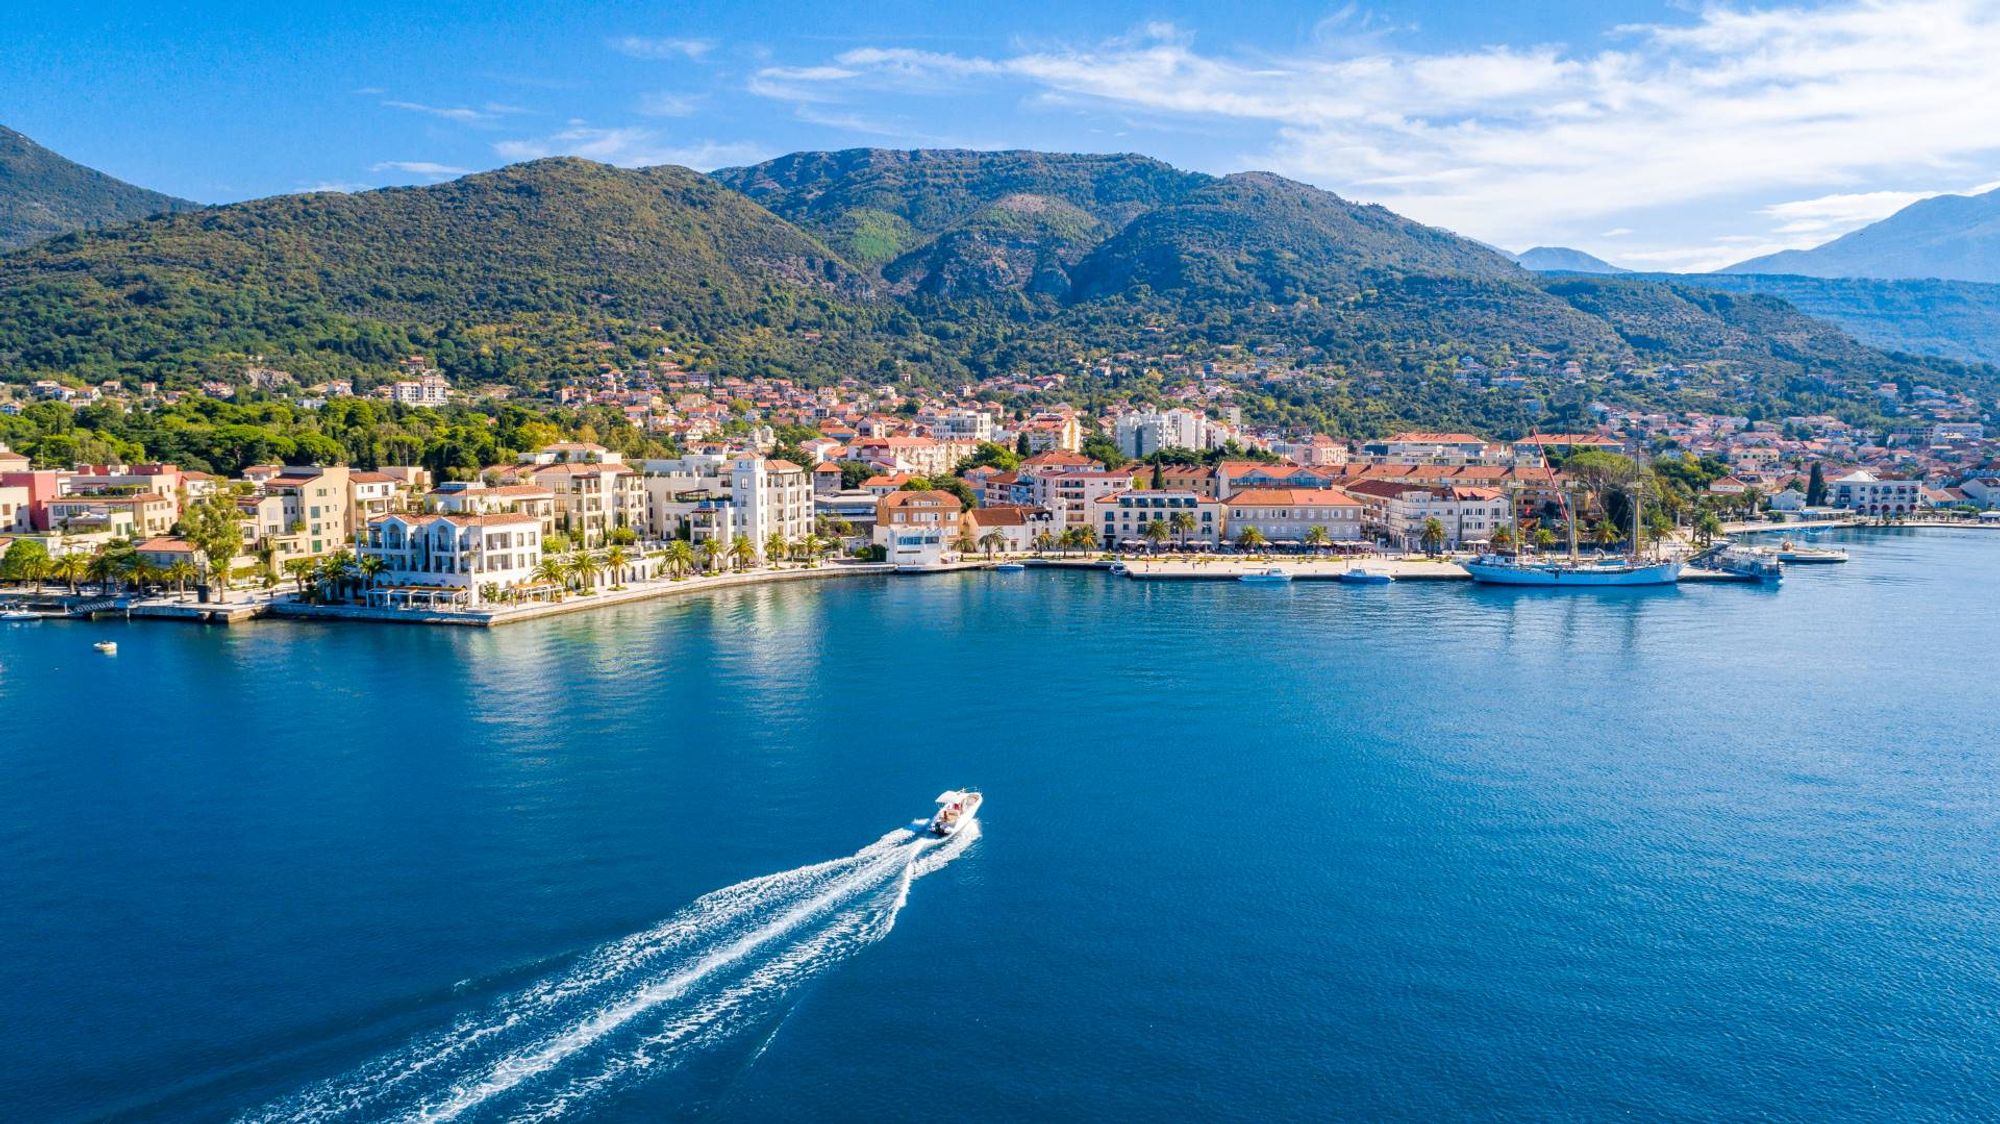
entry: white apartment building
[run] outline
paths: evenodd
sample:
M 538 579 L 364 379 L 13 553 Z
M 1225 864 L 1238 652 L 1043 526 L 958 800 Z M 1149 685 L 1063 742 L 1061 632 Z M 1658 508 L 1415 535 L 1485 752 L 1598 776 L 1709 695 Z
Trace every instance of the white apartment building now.
M 533 584 L 543 555 L 541 518 L 523 512 L 480 515 L 394 513 L 369 522 L 358 554 L 380 558 L 385 566 L 368 595 L 376 604 L 408 604 L 419 600 L 469 606 L 483 603 L 490 594 Z
M 451 383 L 439 373 L 428 372 L 413 380 L 399 380 L 390 385 L 390 395 L 391 399 L 402 404 L 433 407 L 446 405 L 451 397 Z
M 1173 408 L 1163 411 L 1138 411 L 1121 414 L 1114 419 L 1113 433 L 1116 444 L 1126 457 L 1143 458 L 1164 448 L 1204 449 L 1221 442 L 1214 440 L 1221 431 L 1202 413 L 1184 408 Z
M 638 472 L 622 462 L 622 454 L 591 443 L 570 442 L 553 444 L 523 455 L 521 462 L 499 473 L 501 483 L 530 484 L 547 490 L 553 495 L 555 528 L 591 549 L 605 545 L 612 529 L 629 528 L 642 538 L 650 536 L 647 495 Z
M 1215 546 L 1227 537 L 1226 507 L 1221 501 L 1203 497 L 1192 491 L 1129 490 L 1097 498 L 1093 503 L 1096 514 L 1094 526 L 1100 542 L 1108 546 L 1149 545 L 1146 535 L 1147 526 L 1156 521 L 1166 523 L 1171 534 L 1168 544 Z M 1191 531 L 1173 527 L 1175 515 L 1191 515 L 1195 525 Z
M 725 457 L 713 454 L 694 454 L 674 460 L 645 461 L 639 483 L 645 497 L 649 523 L 662 538 L 683 537 L 697 543 L 716 538 L 727 544 L 740 535 L 749 539 L 761 555 L 769 538 L 774 534 L 796 544 L 812 530 L 816 513 L 811 475 L 803 466 L 754 454 Z
M 923 413 L 917 417 L 918 422 L 928 427 L 935 438 L 948 441 L 988 442 L 994 440 L 996 430 L 994 417 L 990 411 L 967 408 L 950 408 Z
M 1922 492 L 1921 481 L 1908 479 L 1882 478 L 1863 468 L 1828 482 L 1828 498 L 1831 506 L 1874 516 L 1902 515 L 1913 514 L 1917 511 Z
M 1132 488 L 1134 477 L 1130 471 L 1112 471 L 1088 469 L 1076 469 L 1068 471 L 1040 473 L 1032 478 L 1032 504 L 1050 510 L 1060 527 L 1083 526 L 1090 525 L 1096 499 Z
M 1488 541 L 1499 528 L 1511 523 L 1510 503 L 1502 490 L 1480 487 L 1420 485 L 1379 480 L 1363 480 L 1348 485 L 1343 489 L 1363 504 L 1364 528 L 1407 552 L 1422 549 L 1423 528 L 1434 518 L 1445 531 L 1441 549 L 1454 550 L 1471 543 Z

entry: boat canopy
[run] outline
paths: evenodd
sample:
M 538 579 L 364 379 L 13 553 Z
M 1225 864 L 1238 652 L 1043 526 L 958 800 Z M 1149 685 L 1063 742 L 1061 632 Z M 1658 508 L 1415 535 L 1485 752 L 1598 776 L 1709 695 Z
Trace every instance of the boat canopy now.
M 946 805 L 962 801 L 968 795 L 962 790 L 949 790 L 936 797 L 936 803 Z

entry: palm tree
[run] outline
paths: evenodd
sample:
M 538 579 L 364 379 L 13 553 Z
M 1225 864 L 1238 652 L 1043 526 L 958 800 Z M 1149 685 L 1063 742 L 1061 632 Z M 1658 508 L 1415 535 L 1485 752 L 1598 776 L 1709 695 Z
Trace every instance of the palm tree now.
M 120 570 L 118 559 L 106 551 L 101 549 L 90 557 L 86 565 L 86 573 L 89 579 L 97 583 L 101 594 L 109 594 L 111 581 L 118 576 Z
M 1490 537 L 1490 544 L 1494 550 L 1499 551 L 1511 550 L 1514 545 L 1515 537 L 1511 528 L 1503 524 L 1498 526 Z
M 1302 537 L 1303 544 L 1314 549 L 1316 552 L 1328 545 L 1332 538 L 1324 526 L 1315 525 L 1308 528 Z
M 622 586 L 626 567 L 630 561 L 628 553 L 622 545 L 613 545 L 606 552 L 604 561 L 614 588 Z
M 1536 530 L 1533 536 L 1533 544 L 1537 551 L 1546 551 L 1556 546 L 1558 541 L 1557 537 L 1551 529 L 1544 527 Z
M 978 542 L 971 532 L 962 529 L 953 541 L 953 548 L 961 557 L 968 554 L 976 553 L 978 549 Z
M 1255 550 L 1267 545 L 1268 539 L 1260 529 L 1254 526 L 1246 526 L 1239 534 L 1236 539 L 1238 547 L 1247 550 Z
M 171 581 L 176 587 L 177 596 L 185 598 L 187 584 L 199 575 L 196 569 L 188 560 L 178 560 L 165 569 L 164 580 Z
M 799 552 L 809 567 L 817 565 L 821 555 L 828 547 L 828 543 L 816 533 L 809 531 L 798 545 Z
M 1180 549 L 1185 552 L 1187 544 L 1187 536 L 1197 530 L 1197 522 L 1193 513 L 1185 510 L 1173 512 L 1168 521 L 1170 529 L 1178 535 Z
M 148 592 L 152 586 L 162 580 L 163 569 L 141 558 L 133 561 L 127 571 L 128 579 L 141 594 Z
M 325 575 L 327 582 L 333 587 L 333 594 L 336 598 L 340 597 L 355 580 L 358 570 L 358 561 L 351 550 L 343 549 L 335 552 L 326 559 Z
M 563 590 L 567 585 L 569 578 L 569 569 L 560 558 L 551 555 L 543 558 L 538 564 L 535 570 L 535 577 L 539 581 L 556 587 L 556 595 L 559 601 Z
M 313 575 L 316 565 L 314 560 L 307 558 L 292 558 L 283 562 L 283 571 L 297 582 L 299 595 L 305 597 L 307 580 Z
M 988 532 L 979 538 L 979 544 L 984 550 L 989 561 L 993 558 L 996 551 L 1005 544 L 1005 536 L 997 530 Z
M 1425 520 L 1420 533 L 1420 543 L 1427 554 L 1436 555 L 1442 549 L 1447 537 L 1446 530 L 1442 522 L 1434 516 Z
M 78 580 L 85 576 L 88 562 L 85 556 L 77 553 L 68 553 L 52 559 L 44 560 L 39 570 L 33 576 L 37 583 L 37 592 L 40 593 L 40 583 L 44 575 L 66 583 L 71 594 L 75 595 L 78 591 Z
M 1592 532 L 1593 541 L 1601 548 L 1607 548 L 1621 541 L 1624 536 L 1620 529 L 1607 518 L 1598 522 Z
M 1172 533 L 1167 522 L 1161 519 L 1154 519 L 1145 526 L 1143 536 L 1155 550 L 1160 545 L 1170 541 Z
M 782 534 L 774 532 L 767 537 L 764 546 L 764 557 L 767 565 L 774 566 L 786 557 L 790 550 L 790 545 Z
M 603 565 L 594 554 L 580 546 L 572 551 L 566 563 L 568 570 L 578 579 L 581 589 L 586 593 L 591 591 L 594 577 L 603 571 Z
M 667 566 L 675 577 L 683 577 L 698 564 L 695 553 L 691 544 L 684 540 L 677 539 L 670 543 L 665 552 Z
M 1087 525 L 1081 525 L 1075 528 L 1077 545 L 1080 549 L 1087 550 L 1096 548 L 1099 544 L 1099 538 L 1094 529 Z
M 1722 522 L 1712 510 L 1704 510 L 1696 518 L 1693 524 L 1693 535 L 1697 543 L 1705 547 L 1711 544 L 1716 536 L 1723 532 Z
M 703 540 L 699 548 L 701 566 L 704 571 L 711 571 L 719 569 L 727 548 L 720 539 L 711 538 Z
M 755 564 L 757 557 L 756 545 L 745 535 L 739 534 L 731 541 L 727 554 L 739 572 Z
M 1067 558 L 1071 549 L 1079 544 L 1078 535 L 1078 528 L 1070 527 L 1064 529 L 1056 539 L 1057 543 L 1061 549 L 1063 557 Z
M 1055 548 L 1058 544 L 1058 536 L 1053 532 L 1045 528 L 1035 534 L 1033 542 L 1037 553 L 1045 553 Z
M 371 554 L 360 557 L 357 563 L 357 568 L 364 588 L 372 589 L 381 575 L 387 568 L 387 562 L 380 556 Z

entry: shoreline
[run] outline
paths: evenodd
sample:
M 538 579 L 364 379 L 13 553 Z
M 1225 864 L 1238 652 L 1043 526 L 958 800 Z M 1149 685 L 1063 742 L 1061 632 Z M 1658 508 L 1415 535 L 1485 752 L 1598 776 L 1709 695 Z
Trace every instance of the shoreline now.
M 49 615 L 53 620 L 95 620 L 107 616 L 228 626 L 266 619 L 490 628 L 602 608 L 758 585 L 852 577 L 917 576 L 987 570 L 1004 561 L 1057 570 L 1106 570 L 1122 562 L 1130 579 L 1144 581 L 1236 581 L 1244 574 L 1280 565 L 1300 582 L 1338 582 L 1342 573 L 1358 564 L 1389 571 L 1399 582 L 1471 582 L 1470 574 L 1451 557 L 1315 557 L 1295 555 L 1156 557 L 1087 555 L 1071 556 L 1011 556 L 961 561 L 920 569 L 903 569 L 889 563 L 831 562 L 819 567 L 730 573 L 637 583 L 623 589 L 569 596 L 564 601 L 468 610 L 392 609 L 350 605 L 314 605 L 275 597 L 264 600 L 212 602 L 161 600 L 100 609 L 77 616 Z M 1841 522 L 1785 524 L 1731 524 L 1724 529 L 1730 535 L 1782 534 L 1805 529 L 1879 530 L 1934 529 L 2000 530 L 2000 524 L 1947 520 L 1915 520 L 1892 524 Z M 1756 582 L 1740 575 L 1689 568 L 1681 581 L 1696 584 Z

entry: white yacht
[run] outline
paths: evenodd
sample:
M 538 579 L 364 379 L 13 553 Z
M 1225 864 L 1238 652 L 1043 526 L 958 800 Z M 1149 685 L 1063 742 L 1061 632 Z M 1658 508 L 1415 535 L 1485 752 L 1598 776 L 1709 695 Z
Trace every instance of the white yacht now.
M 950 837 L 974 820 L 983 801 L 982 794 L 975 790 L 949 790 L 939 795 L 936 800 L 940 807 L 929 823 L 927 829 L 929 834 L 941 837 Z
M 1271 567 L 1258 572 L 1245 573 L 1239 576 L 1238 581 L 1246 583 L 1267 583 L 1274 584 L 1291 582 L 1292 577 L 1288 572 L 1279 567 Z

